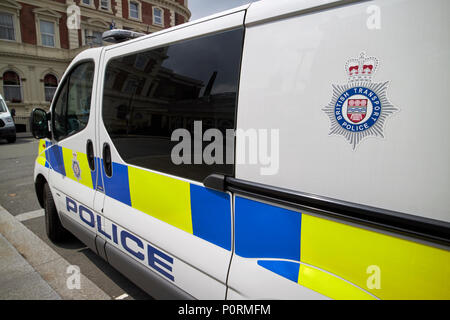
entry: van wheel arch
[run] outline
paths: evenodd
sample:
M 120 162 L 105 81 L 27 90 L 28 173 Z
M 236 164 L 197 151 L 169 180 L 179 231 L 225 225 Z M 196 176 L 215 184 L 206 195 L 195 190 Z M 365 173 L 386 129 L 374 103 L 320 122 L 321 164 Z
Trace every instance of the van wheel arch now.
M 44 185 L 48 182 L 42 174 L 39 174 L 36 178 L 35 185 L 35 189 L 39 204 L 40 204 L 41 208 L 44 208 Z

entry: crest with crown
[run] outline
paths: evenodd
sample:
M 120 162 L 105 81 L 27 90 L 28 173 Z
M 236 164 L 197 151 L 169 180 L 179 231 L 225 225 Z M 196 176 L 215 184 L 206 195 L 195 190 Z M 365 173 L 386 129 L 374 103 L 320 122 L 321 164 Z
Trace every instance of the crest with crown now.
M 379 65 L 379 60 L 375 57 L 366 55 L 365 51 L 361 51 L 358 57 L 349 59 L 345 64 L 345 68 L 348 79 L 348 83 L 344 85 L 332 84 L 333 94 L 330 102 L 322 110 L 326 113 L 330 120 L 330 130 L 329 135 L 339 135 L 344 137 L 351 145 L 354 151 L 361 141 L 368 137 L 379 137 L 384 138 L 384 126 L 388 117 L 399 110 L 389 100 L 387 96 L 387 92 L 389 81 L 374 83 L 372 79 Z M 363 118 L 361 114 L 365 114 Z
M 81 176 L 81 169 L 79 164 L 77 160 L 77 153 L 73 151 L 72 168 L 74 175 L 77 179 L 78 180 L 80 180 Z
M 365 52 L 361 52 L 359 58 L 353 58 L 347 61 L 345 67 L 346 72 L 348 77 L 348 83 L 365 82 L 371 82 L 372 77 L 375 73 L 379 62 L 377 58 L 373 57 L 368 57 Z

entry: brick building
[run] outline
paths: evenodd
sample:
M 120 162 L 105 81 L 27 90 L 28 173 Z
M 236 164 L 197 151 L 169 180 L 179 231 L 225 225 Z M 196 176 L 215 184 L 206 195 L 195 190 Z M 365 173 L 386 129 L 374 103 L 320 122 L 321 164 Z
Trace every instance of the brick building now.
M 7 101 L 9 108 L 16 110 L 16 124 L 19 130 L 24 130 L 28 125 L 28 117 L 34 107 L 49 108 L 56 87 L 69 63 L 79 52 L 89 47 L 102 45 L 101 34 L 112 26 L 144 33 L 152 33 L 188 21 L 191 14 L 187 6 L 188 0 L 17 0 L 0 0 L 0 93 Z

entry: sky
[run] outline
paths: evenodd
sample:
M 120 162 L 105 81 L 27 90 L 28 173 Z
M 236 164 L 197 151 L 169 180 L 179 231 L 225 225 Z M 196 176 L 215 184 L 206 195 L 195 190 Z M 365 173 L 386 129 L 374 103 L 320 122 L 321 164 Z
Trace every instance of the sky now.
M 241 6 L 258 0 L 188 0 L 188 7 L 192 14 L 190 21 L 194 20 L 213 14 L 226 10 Z

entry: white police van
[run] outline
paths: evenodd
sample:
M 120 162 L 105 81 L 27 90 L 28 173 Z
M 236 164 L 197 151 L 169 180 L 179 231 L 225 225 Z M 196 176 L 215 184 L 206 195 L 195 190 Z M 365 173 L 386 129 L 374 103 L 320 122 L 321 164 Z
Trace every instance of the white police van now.
M 285 0 L 258 2 L 118 44 L 83 51 L 70 64 L 58 88 L 49 113 L 39 109 L 33 111 L 33 134 L 40 140 L 35 169 L 35 182 L 38 199 L 45 210 L 48 237 L 56 242 L 69 230 L 118 270 L 156 298 L 169 299 L 450 299 L 450 166 L 449 85 L 450 29 L 450 4 L 447 0 L 423 1 L 379 0 L 373 1 Z M 194 140 L 182 140 L 186 148 L 178 154 L 183 161 L 173 161 L 181 139 L 175 132 L 187 132 Z M 224 159 L 245 161 L 207 161 L 201 157 L 208 154 L 217 160 L 221 145 Z M 257 138 L 256 148 L 249 146 Z
M 15 115 L 15 111 L 13 108 L 10 112 L 4 99 L 0 94 L 0 139 L 6 139 L 8 143 L 12 143 L 16 141 L 16 129 L 13 117 Z

